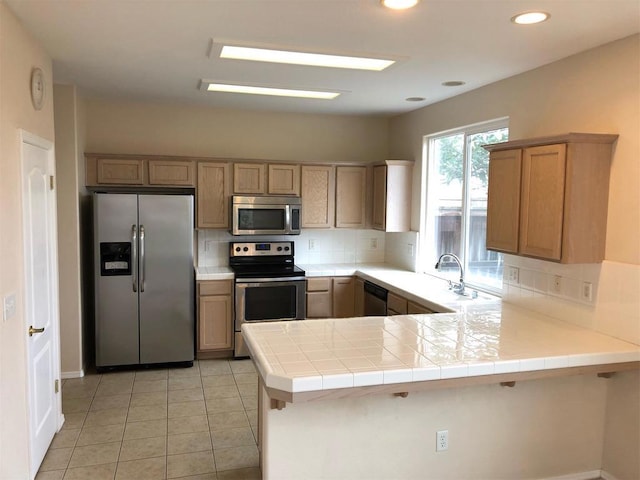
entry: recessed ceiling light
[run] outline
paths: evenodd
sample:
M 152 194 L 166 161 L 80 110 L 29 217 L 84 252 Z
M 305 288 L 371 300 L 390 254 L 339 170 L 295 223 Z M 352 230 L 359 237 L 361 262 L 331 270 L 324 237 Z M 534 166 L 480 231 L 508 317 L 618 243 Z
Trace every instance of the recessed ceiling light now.
M 401 10 L 411 8 L 415 6 L 420 0 L 381 0 L 381 2 L 385 7 L 396 10 Z
M 405 101 L 412 102 L 419 102 L 424 101 L 427 99 L 424 97 L 409 97 L 405 99 Z
M 442 85 L 448 87 L 455 87 L 464 85 L 467 82 L 461 81 L 446 81 L 441 84 Z
M 278 88 L 259 86 L 216 83 L 211 81 L 201 80 L 201 88 L 211 92 L 240 93 L 247 94 L 294 97 L 318 99 L 326 99 L 330 100 L 339 96 L 340 92 L 318 91 Z
M 526 25 L 540 23 L 550 18 L 550 14 L 544 12 L 538 11 L 540 12 L 527 12 L 516 15 L 510 19 L 512 22 L 517 24 Z
M 250 47 L 224 45 L 220 53 L 220 58 L 245 60 L 312 66 L 380 71 L 395 63 L 395 60 L 324 54 Z

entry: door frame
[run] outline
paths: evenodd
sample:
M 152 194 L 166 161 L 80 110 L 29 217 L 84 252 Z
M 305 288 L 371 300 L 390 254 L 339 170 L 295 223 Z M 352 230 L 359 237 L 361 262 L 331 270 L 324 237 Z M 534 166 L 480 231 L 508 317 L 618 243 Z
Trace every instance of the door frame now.
M 47 157 L 48 169 L 54 179 L 53 188 L 47 191 L 51 195 L 50 202 L 50 209 L 48 213 L 52 223 L 47 244 L 51 247 L 50 265 L 52 276 L 51 303 L 50 307 L 52 311 L 52 344 L 54 360 L 54 376 L 60 383 L 55 398 L 56 432 L 60 430 L 64 422 L 64 416 L 62 412 L 62 398 L 60 346 L 59 283 L 57 229 L 57 206 L 54 144 L 50 141 L 22 129 L 18 129 L 20 141 L 21 175 L 24 175 L 24 145 L 31 145 L 47 151 Z M 33 381 L 31 374 L 29 348 L 27 335 L 28 327 L 28 319 L 26 314 L 23 318 L 23 327 L 25 347 L 25 365 L 27 365 L 27 400 L 31 400 Z M 27 401 L 27 422 L 29 426 L 29 452 L 30 478 L 34 478 L 38 470 L 31 471 L 34 467 L 31 462 L 34 428 L 31 419 L 31 404 Z M 23 286 L 24 290 L 22 311 L 26 312 L 25 302 L 27 297 L 26 293 L 28 286 L 25 269 L 25 275 L 23 279 Z M 21 188 L 22 215 L 24 219 L 26 206 Z M 23 236 L 23 252 L 26 247 Z M 26 262 L 26 255 L 23 254 L 23 262 Z

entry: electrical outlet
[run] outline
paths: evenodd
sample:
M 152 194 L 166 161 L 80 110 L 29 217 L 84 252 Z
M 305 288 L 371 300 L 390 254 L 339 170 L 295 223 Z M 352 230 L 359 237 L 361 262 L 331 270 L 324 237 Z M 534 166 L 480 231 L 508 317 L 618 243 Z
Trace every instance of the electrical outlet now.
M 562 290 L 562 277 L 558 275 L 554 275 L 551 287 L 552 288 L 552 292 L 556 294 L 561 294 Z
M 373 251 L 374 250 L 378 248 L 378 242 L 377 238 L 371 238 L 370 241 L 370 247 Z
M 212 250 L 213 244 L 214 243 L 212 240 L 208 240 L 204 242 L 204 248 L 205 252 L 209 252 Z
M 436 434 L 436 452 L 440 452 L 448 450 L 448 430 L 443 430 L 441 431 L 437 431 Z
M 581 296 L 582 300 L 590 302 L 593 300 L 593 289 L 592 284 L 593 283 L 589 282 L 584 281 L 586 282 L 582 282 Z
M 508 272 L 508 280 L 511 284 L 518 285 L 519 283 L 519 268 L 517 267 L 509 267 Z
M 3 321 L 5 322 L 12 318 L 16 313 L 16 299 L 15 294 L 11 294 L 4 297 L 3 300 Z
M 308 244 L 308 250 L 311 251 L 315 250 L 315 239 L 309 239 Z
M 407 245 L 407 254 L 411 257 L 415 256 L 414 255 L 414 245 L 410 243 L 408 244 Z

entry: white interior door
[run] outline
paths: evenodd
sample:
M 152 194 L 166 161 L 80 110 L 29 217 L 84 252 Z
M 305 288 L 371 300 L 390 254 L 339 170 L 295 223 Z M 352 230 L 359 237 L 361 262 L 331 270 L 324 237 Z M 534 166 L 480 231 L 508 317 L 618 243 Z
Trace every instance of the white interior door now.
M 56 215 L 55 192 L 53 188 L 54 163 L 53 144 L 22 131 L 22 188 L 25 277 L 25 336 L 27 344 L 28 382 L 29 389 L 28 396 L 30 434 L 30 460 L 31 478 L 34 478 L 55 433 L 62 424 L 60 394 L 56 392 L 55 383 L 59 376 L 59 326 L 56 247 Z

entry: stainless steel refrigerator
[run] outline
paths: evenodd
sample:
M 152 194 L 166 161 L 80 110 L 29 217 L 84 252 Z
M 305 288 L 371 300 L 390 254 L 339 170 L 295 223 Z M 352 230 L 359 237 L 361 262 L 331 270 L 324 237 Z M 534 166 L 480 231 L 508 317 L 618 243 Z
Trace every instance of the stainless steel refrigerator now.
M 94 193 L 95 315 L 96 365 L 99 370 L 117 366 L 182 362 L 194 362 L 194 275 L 193 252 L 193 197 L 189 195 L 174 195 Z

